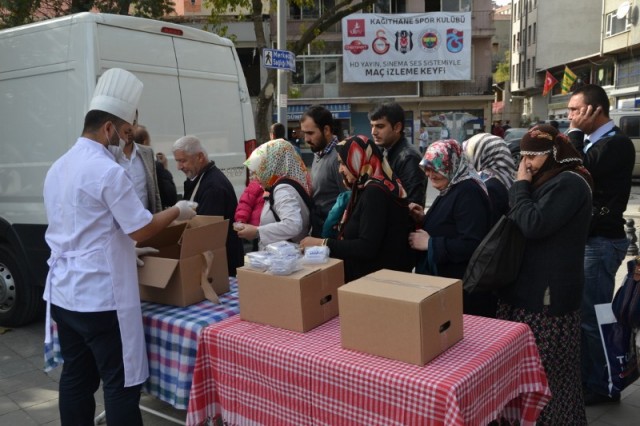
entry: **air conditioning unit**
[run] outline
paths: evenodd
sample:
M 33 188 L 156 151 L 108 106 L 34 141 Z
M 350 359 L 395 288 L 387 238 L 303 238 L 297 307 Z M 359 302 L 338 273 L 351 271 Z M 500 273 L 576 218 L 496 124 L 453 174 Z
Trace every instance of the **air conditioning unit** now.
M 520 44 L 522 45 L 518 46 L 517 52 L 521 54 L 525 52 L 525 48 L 524 44 Z

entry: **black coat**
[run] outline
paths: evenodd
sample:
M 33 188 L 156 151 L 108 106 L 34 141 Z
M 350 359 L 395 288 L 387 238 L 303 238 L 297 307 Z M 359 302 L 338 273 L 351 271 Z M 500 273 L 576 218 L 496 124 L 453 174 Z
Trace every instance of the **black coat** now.
M 425 217 L 423 229 L 429 232 L 431 252 L 420 252 L 416 269 L 417 273 L 428 273 L 426 267 L 430 256 L 432 261 L 436 266 L 438 276 L 453 278 L 463 278 L 469 259 L 490 228 L 491 214 L 491 208 L 488 196 L 475 181 L 468 179 L 455 185 L 443 196 L 439 196 L 434 200 Z
M 156 165 L 156 172 L 162 207 L 164 209 L 171 207 L 178 201 L 177 190 L 171 172 L 165 169 L 161 162 L 156 160 L 155 167 Z
M 584 283 L 584 255 L 588 229 L 591 213 L 591 191 L 585 180 L 575 172 L 564 171 L 532 192 L 529 181 L 515 181 L 509 192 L 511 205 L 513 209 L 511 216 L 526 237 L 526 245 L 522 264 L 516 283 L 499 292 L 500 298 L 513 306 L 520 307 L 532 312 L 541 312 L 545 304 L 545 294 L 549 288 L 548 296 L 549 312 L 553 315 L 562 315 L 576 310 L 580 308 Z
M 635 159 L 635 151 L 632 141 L 615 126 L 612 131 L 607 133 L 584 154 L 584 133 L 580 131 L 573 131 L 569 133 L 570 140 L 583 156 L 584 165 L 591 174 L 594 182 L 593 201 L 593 206 L 596 211 L 605 206 L 609 209 L 609 213 L 598 218 L 589 236 L 599 236 L 612 239 L 625 238 L 626 234 L 624 228 L 625 221 L 622 214 L 626 209 L 631 189 L 631 180 Z
M 390 148 L 388 154 L 387 159 L 394 173 L 400 180 L 407 194 L 407 198 L 408 202 L 414 202 L 424 207 L 425 203 L 427 179 L 424 172 L 419 165 L 422 158 L 418 150 L 403 137 Z
M 233 186 L 226 176 L 216 167 L 212 160 L 205 168 L 197 192 L 193 201 L 197 202 L 198 206 L 196 211 L 198 215 L 222 216 L 229 221 L 229 225 L 226 246 L 229 276 L 236 276 L 236 268 L 244 264 L 244 253 L 241 241 L 232 227 L 238 202 Z M 189 200 L 200 176 L 193 180 L 186 180 L 184 184 L 184 199 Z
M 342 240 L 329 239 L 328 244 L 331 257 L 339 258 L 344 260 L 345 273 L 345 281 L 349 282 L 363 276 L 381 269 L 390 269 L 399 271 L 410 272 L 414 264 L 414 255 L 408 244 L 408 237 L 411 227 L 411 221 L 406 201 L 393 200 L 384 190 L 374 184 L 368 184 L 362 191 L 351 215 L 345 227 Z

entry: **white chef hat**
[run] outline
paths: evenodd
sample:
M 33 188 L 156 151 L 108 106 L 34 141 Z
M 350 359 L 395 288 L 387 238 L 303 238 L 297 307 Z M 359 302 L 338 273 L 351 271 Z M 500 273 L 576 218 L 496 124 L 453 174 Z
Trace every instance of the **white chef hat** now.
M 113 68 L 106 71 L 99 79 L 94 92 L 93 97 L 90 103 L 89 110 L 98 110 L 110 113 L 124 120 L 130 124 L 133 124 L 136 112 L 143 87 L 143 83 L 131 73 L 123 69 Z

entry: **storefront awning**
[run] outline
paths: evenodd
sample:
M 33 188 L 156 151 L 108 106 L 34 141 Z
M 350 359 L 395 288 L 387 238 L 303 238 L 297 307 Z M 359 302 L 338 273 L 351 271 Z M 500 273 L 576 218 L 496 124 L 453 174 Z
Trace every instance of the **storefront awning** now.
M 351 119 L 350 108 L 350 104 L 345 103 L 343 104 L 320 104 L 329 110 L 332 114 L 334 119 Z M 304 113 L 312 104 L 306 104 L 304 105 L 289 105 L 287 108 L 287 121 L 299 121 Z M 273 114 L 273 121 L 275 122 L 277 119 L 277 114 Z

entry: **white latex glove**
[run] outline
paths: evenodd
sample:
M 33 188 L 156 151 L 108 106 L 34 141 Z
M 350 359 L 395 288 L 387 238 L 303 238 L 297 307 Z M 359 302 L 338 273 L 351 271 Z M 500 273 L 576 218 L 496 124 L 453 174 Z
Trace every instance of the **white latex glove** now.
M 136 262 L 138 267 L 140 267 L 144 266 L 144 262 L 141 260 L 141 256 L 157 253 L 160 251 L 152 247 L 135 247 L 136 255 Z
M 177 219 L 179 221 L 184 221 L 192 219 L 196 214 L 197 203 L 185 200 L 179 200 L 175 205 L 175 207 L 179 207 L 180 213 Z

